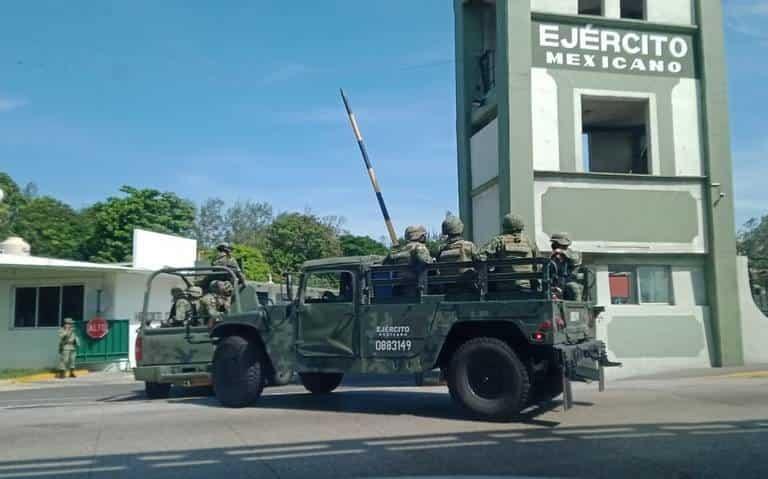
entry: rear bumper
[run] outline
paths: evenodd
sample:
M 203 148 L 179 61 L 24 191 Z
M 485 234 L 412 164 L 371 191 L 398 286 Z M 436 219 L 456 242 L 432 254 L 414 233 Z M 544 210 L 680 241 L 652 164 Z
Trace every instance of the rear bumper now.
M 154 366 L 145 366 L 134 368 L 134 377 L 138 381 L 173 384 L 179 386 L 208 386 L 212 384 L 210 368 L 211 363 L 203 363 L 199 364 L 172 365 Z
M 565 409 L 570 409 L 572 402 L 571 381 L 590 382 L 595 381 L 599 382 L 599 390 L 603 392 L 605 383 L 604 368 L 620 366 L 622 364 L 609 361 L 607 357 L 605 343 L 598 340 L 590 340 L 581 343 L 556 345 L 555 348 L 562 376 L 564 397 L 563 404 Z

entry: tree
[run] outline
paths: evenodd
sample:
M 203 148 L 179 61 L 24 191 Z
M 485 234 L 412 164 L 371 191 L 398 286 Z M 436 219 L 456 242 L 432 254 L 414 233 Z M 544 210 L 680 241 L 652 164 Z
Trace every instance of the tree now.
M 367 236 L 357 236 L 349 234 L 340 235 L 339 237 L 342 253 L 342 255 L 347 256 L 385 255 L 389 252 L 388 248 L 379 242 Z
M 281 275 L 297 270 L 303 261 L 332 256 L 337 256 L 341 254 L 341 245 L 333 228 L 323 223 L 321 219 L 314 215 L 305 213 L 283 213 L 276 217 L 267 230 L 266 239 L 268 247 L 266 251 L 268 261 L 273 271 Z
M 262 252 L 258 249 L 250 246 L 238 244 L 233 244 L 232 256 L 236 259 L 241 266 L 243 273 L 248 280 L 257 281 L 268 281 L 270 278 L 270 273 L 271 269 Z M 212 262 L 216 257 L 218 253 L 215 249 L 209 249 L 204 255 Z
M 226 224 L 228 229 L 227 238 L 228 242 L 258 247 L 263 247 L 266 234 L 266 230 L 272 219 L 273 214 L 271 204 L 264 202 L 255 202 L 249 200 L 245 201 L 238 201 L 226 211 Z
M 84 230 L 82 219 L 71 207 L 51 197 L 44 196 L 31 198 L 19 208 L 13 227 L 14 232 L 29 242 L 33 253 L 38 256 L 72 259 L 80 259 Z
M 202 203 L 196 217 L 195 228 L 196 238 L 201 248 L 213 248 L 216 244 L 225 240 L 228 234 L 228 230 L 224 214 L 224 201 L 219 198 L 209 198 Z
M 755 217 L 746 222 L 737 235 L 737 250 L 740 255 L 748 256 L 750 267 L 756 269 L 764 270 L 768 269 L 768 215 L 763 217 L 758 221 Z
M 121 262 L 130 260 L 132 248 L 132 236 L 134 228 L 140 228 L 162 233 L 186 236 L 191 235 L 194 230 L 195 209 L 192 203 L 172 193 L 149 189 L 137 189 L 125 185 L 119 190 L 127 196 L 111 197 L 94 205 L 85 213 L 85 217 L 92 223 L 89 227 L 89 237 L 86 243 L 85 255 L 93 261 L 106 262 Z
M 0 242 L 13 234 L 19 234 L 14 231 L 13 226 L 15 223 L 19 208 L 26 203 L 26 199 L 18 185 L 8 174 L 0 172 L 0 189 L 4 191 L 4 196 L 3 200 L 0 204 Z

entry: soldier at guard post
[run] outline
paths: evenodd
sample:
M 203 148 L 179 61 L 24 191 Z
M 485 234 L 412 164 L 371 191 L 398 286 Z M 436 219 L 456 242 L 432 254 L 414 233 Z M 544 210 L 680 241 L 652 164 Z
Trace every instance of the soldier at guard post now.
M 77 348 L 81 343 L 74 329 L 74 321 L 70 318 L 65 318 L 63 322 L 63 327 L 59 330 L 58 335 L 59 341 L 58 345 L 59 351 L 59 378 L 65 378 L 68 370 L 70 378 L 75 378 L 75 365 Z
M 481 253 L 485 255 L 488 259 L 511 259 L 534 258 L 538 256 L 539 252 L 534 242 L 530 240 L 524 232 L 525 226 L 524 222 L 520 216 L 511 213 L 504 216 L 502 226 L 502 234 L 497 236 L 492 239 L 482 248 Z M 533 272 L 533 265 L 515 265 L 512 270 L 517 273 L 528 273 Z M 514 283 L 514 286 L 527 288 L 531 286 L 531 282 L 527 280 L 519 280 Z M 501 288 L 504 285 L 494 285 Z

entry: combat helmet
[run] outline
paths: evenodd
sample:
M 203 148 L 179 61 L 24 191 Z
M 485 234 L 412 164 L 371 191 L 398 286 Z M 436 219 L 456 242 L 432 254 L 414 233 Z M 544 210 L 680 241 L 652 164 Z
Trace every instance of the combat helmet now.
M 505 215 L 503 219 L 503 229 L 504 233 L 519 233 L 523 231 L 525 227 L 523 219 L 518 215 L 510 213 Z
M 69 324 L 70 325 L 74 325 L 74 323 L 73 319 L 69 318 L 65 318 L 63 321 L 64 326 L 65 325 Z
M 424 226 L 420 225 L 411 225 L 406 228 L 404 236 L 406 241 L 411 242 L 423 242 L 426 238 L 426 230 Z
M 442 224 L 442 234 L 445 236 L 455 236 L 462 235 L 464 230 L 464 225 L 460 218 L 452 215 L 448 215 L 445 219 Z
M 180 296 L 183 295 L 184 291 L 183 288 L 176 286 L 174 287 L 172 287 L 170 291 L 171 292 L 171 296 L 175 298 Z
M 553 233 L 550 237 L 550 241 L 558 245 L 569 247 L 572 243 L 568 233 L 561 232 L 559 233 Z
M 187 289 L 186 292 L 191 298 L 199 298 L 203 296 L 203 292 L 201 287 L 197 286 L 192 286 Z
M 217 243 L 216 249 L 217 251 L 224 252 L 231 252 L 232 250 L 232 245 L 226 242 L 222 242 L 218 244 Z

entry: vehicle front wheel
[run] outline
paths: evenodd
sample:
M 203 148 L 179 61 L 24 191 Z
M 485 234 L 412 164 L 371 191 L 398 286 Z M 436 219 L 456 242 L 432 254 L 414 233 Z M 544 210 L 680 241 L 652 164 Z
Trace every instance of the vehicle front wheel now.
M 314 394 L 326 394 L 331 392 L 339 386 L 344 375 L 340 373 L 300 373 L 299 375 L 303 386 L 309 391 Z
M 148 399 L 165 399 L 169 397 L 170 393 L 171 384 L 165 383 L 145 382 L 145 393 Z
M 230 336 L 222 340 L 216 348 L 213 361 L 213 382 L 215 395 L 221 404 L 227 407 L 239 408 L 247 406 L 255 402 L 260 396 L 263 389 L 263 377 L 262 377 L 264 354 L 259 344 L 239 336 Z
M 503 341 L 495 338 L 481 337 L 467 341 L 459 347 L 450 361 L 447 380 L 451 396 L 463 407 L 475 415 L 492 420 L 508 420 L 519 414 L 526 406 L 530 389 L 530 381 L 526 368 L 509 345 Z

